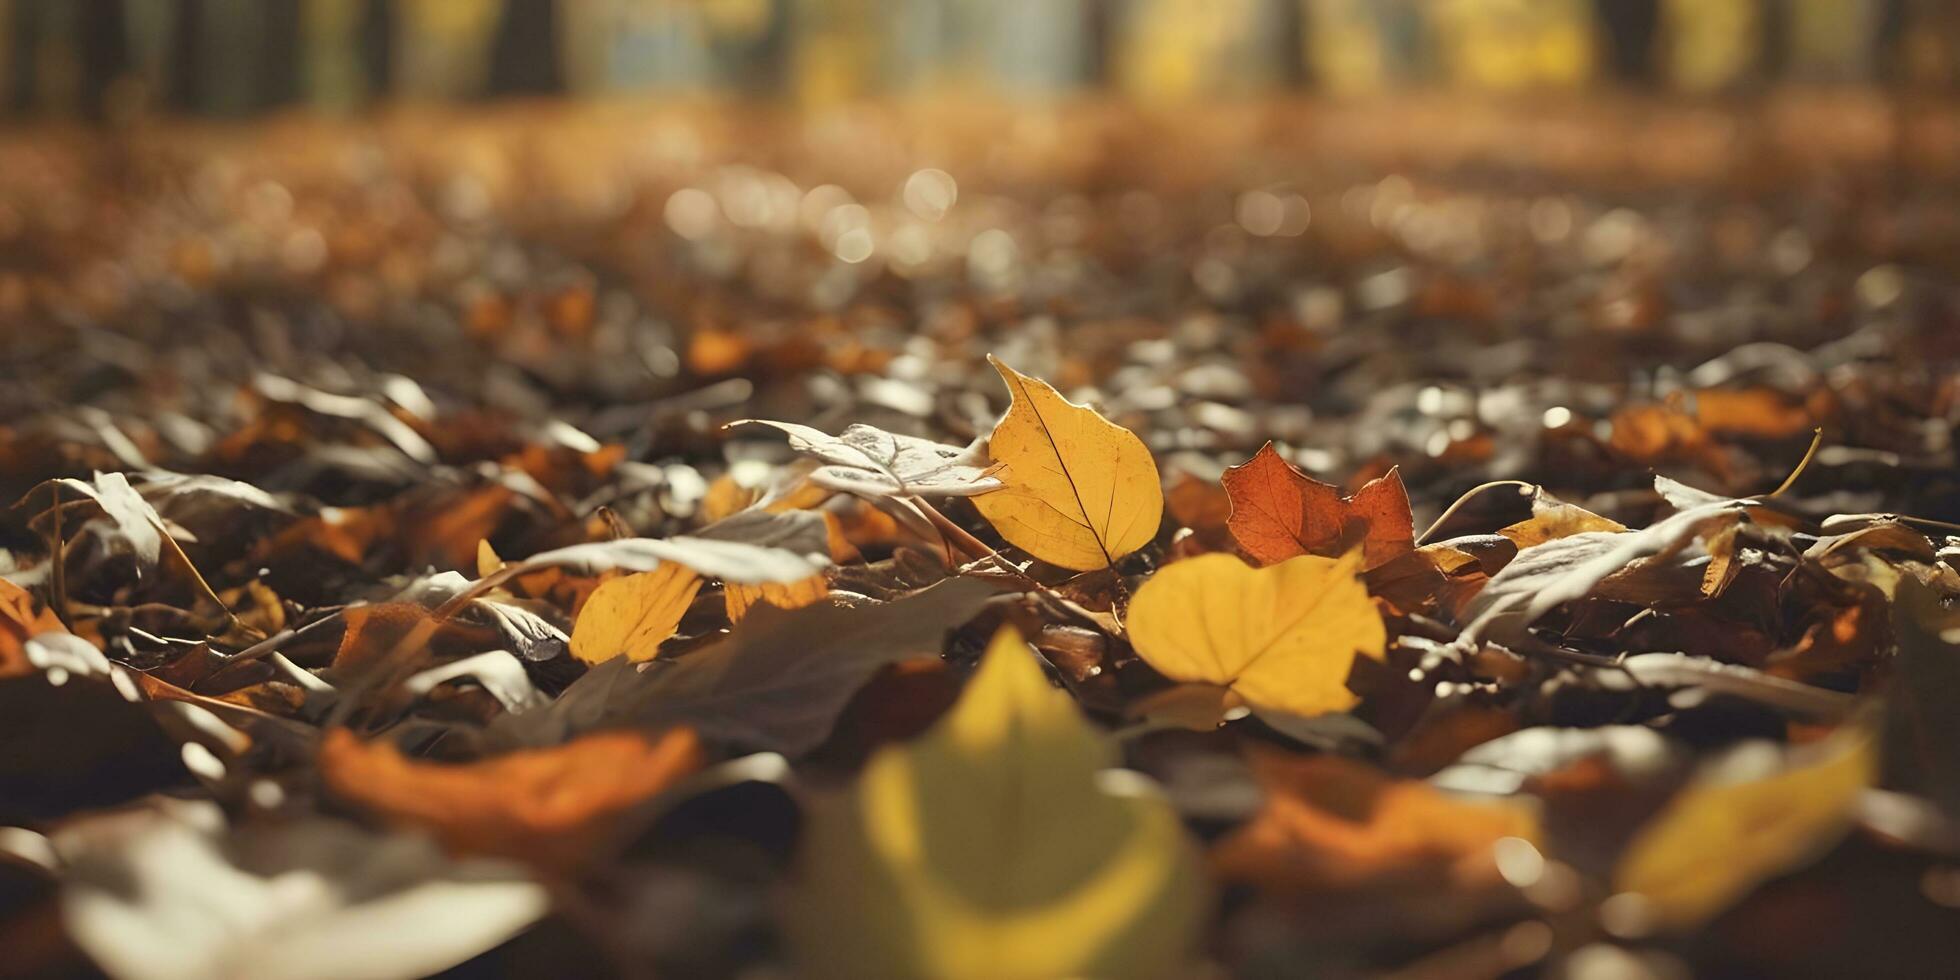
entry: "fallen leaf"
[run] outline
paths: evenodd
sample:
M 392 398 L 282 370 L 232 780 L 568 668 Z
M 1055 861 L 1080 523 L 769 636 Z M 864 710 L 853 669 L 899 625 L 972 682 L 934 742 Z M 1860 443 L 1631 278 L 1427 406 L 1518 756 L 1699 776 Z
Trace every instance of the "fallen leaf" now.
M 764 603 L 783 609 L 793 609 L 808 605 L 819 600 L 829 593 L 829 584 L 822 574 L 794 583 L 768 583 L 757 585 L 729 584 L 724 591 L 725 609 L 731 622 L 739 623 L 757 603 Z
M 1729 433 L 1764 439 L 1781 438 L 1810 430 L 1816 423 L 1806 406 L 1776 390 L 1767 388 L 1707 388 L 1694 392 L 1692 398 L 1694 416 L 1702 427 L 1710 432 Z
M 1717 499 L 1682 511 L 1639 531 L 1596 531 L 1567 535 L 1524 549 L 1486 584 L 1464 611 L 1470 619 L 1459 642 L 1466 644 L 1487 640 L 1506 644 L 1518 639 L 1528 627 L 1560 604 L 1586 596 L 1610 576 L 1626 574 L 1636 561 L 1680 550 L 1697 536 L 1742 518 L 1744 509 L 1754 501 Z
M 816 977 L 1017 978 L 1183 976 L 1206 902 L 1204 886 L 1182 825 L 1170 807 L 1138 778 L 1104 771 L 1116 755 L 1063 694 L 1050 686 L 1027 645 L 1006 628 L 993 641 L 956 706 L 924 738 L 874 754 L 851 791 L 816 801 L 805 834 L 786 925 L 803 967 Z
M 671 635 L 702 585 L 700 575 L 680 564 L 667 564 L 647 572 L 639 572 L 601 582 L 580 610 L 570 637 L 570 652 L 580 660 L 594 664 L 622 655 L 635 662 L 653 659 L 660 644 Z
M 993 432 L 989 455 L 1002 467 L 996 474 L 1004 486 L 973 498 L 976 507 L 1007 541 L 1043 561 L 1074 570 L 1099 569 L 1145 545 L 1155 536 L 1162 518 L 1163 498 L 1156 464 L 1137 435 L 1108 421 L 1091 408 L 1067 401 L 1048 383 L 1022 375 L 992 356 L 988 357 L 1012 393 L 1009 410 Z
M 891 433 L 866 424 L 852 424 L 836 437 L 808 425 L 747 418 L 730 425 L 764 425 L 786 433 L 793 448 L 822 460 L 826 464 L 809 473 L 809 480 L 828 489 L 870 497 L 899 495 L 934 496 L 972 496 L 1000 488 L 1001 482 L 990 475 L 988 459 L 974 447 L 954 447 L 922 438 Z
M 108 521 L 106 528 L 100 532 L 112 551 L 125 551 L 134 557 L 140 571 L 146 572 L 157 567 L 162 551 L 162 520 L 153 507 L 137 493 L 123 474 L 96 472 L 91 482 L 68 478 L 55 481 L 60 485 L 79 492 L 99 505 Z
M 25 651 L 26 642 L 43 633 L 67 631 L 50 608 L 39 608 L 28 591 L 4 579 L 0 579 L 0 678 L 23 676 L 37 672 L 38 668 L 29 659 Z
M 1619 532 L 1627 530 L 1624 525 L 1562 500 L 1535 486 L 1530 497 L 1531 517 L 1501 529 L 1497 533 L 1512 541 L 1520 549 L 1576 534 L 1590 532 Z
M 667 561 L 684 566 L 704 576 L 745 583 L 801 581 L 827 567 L 827 528 L 820 514 L 800 512 L 760 515 L 800 526 L 753 536 L 766 541 L 789 538 L 804 546 L 809 529 L 814 529 L 816 546 L 808 551 L 718 537 L 680 536 L 665 539 L 633 538 L 573 545 L 534 555 L 521 561 L 508 563 L 497 575 L 515 576 L 551 567 L 568 567 L 589 575 L 609 570 L 650 571 Z
M 1306 554 L 1263 568 L 1252 568 L 1232 554 L 1203 555 L 1169 565 L 1144 582 L 1129 608 L 1129 636 L 1139 655 L 1162 674 L 1175 680 L 1228 686 L 1254 709 L 1270 709 L 1298 715 L 1314 715 L 1351 708 L 1357 700 L 1345 684 L 1356 655 L 1382 659 L 1387 636 L 1380 614 L 1358 576 L 1361 556 L 1356 552 L 1335 560 Z
M 1251 460 L 1227 469 L 1221 479 L 1232 505 L 1228 526 L 1240 547 L 1260 565 L 1271 565 L 1299 555 L 1340 556 L 1360 545 L 1364 552 L 1364 568 L 1373 569 L 1414 548 L 1414 537 L 1409 500 L 1398 471 L 1391 469 L 1389 473 L 1365 484 L 1351 496 L 1343 496 L 1337 487 L 1311 478 L 1282 458 L 1269 441 Z
M 77 942 L 109 974 L 134 980 L 181 980 L 248 976 L 265 980 L 342 980 L 349 977 L 420 976 L 442 972 L 502 943 L 544 915 L 550 906 L 545 890 L 505 862 L 447 859 L 424 837 L 375 835 L 345 821 L 314 817 L 267 826 L 228 829 L 217 804 L 160 799 L 142 808 L 96 815 L 65 827 L 50 838 L 65 866 L 67 882 L 60 899 L 64 921 Z
M 1876 762 L 1871 740 L 1861 732 L 1846 730 L 1802 757 L 1788 759 L 1771 775 L 1739 781 L 1723 776 L 1722 769 L 1768 750 L 1760 743 L 1745 745 L 1713 763 L 1670 801 L 1628 846 L 1614 872 L 1615 890 L 1640 895 L 1650 924 L 1660 929 L 1691 929 L 1720 913 L 1761 883 L 1822 853 L 1851 827 L 1856 799 L 1873 781 Z
M 1960 699 L 1960 615 L 1943 601 L 1939 591 L 1908 576 L 1901 578 L 1892 624 L 1897 636 L 1895 671 L 1886 704 L 1883 729 L 1883 766 L 1886 787 L 1916 793 L 1939 805 L 1950 818 L 1960 818 L 1960 714 L 1955 708 Z
M 694 731 L 679 726 L 657 735 L 639 730 L 596 733 L 554 747 L 520 751 L 468 763 L 447 764 L 408 759 L 389 741 L 364 741 L 346 729 L 331 729 L 320 744 L 320 777 L 329 792 L 396 825 L 428 831 L 454 853 L 505 857 L 551 871 L 570 871 L 598 852 L 622 815 L 700 768 L 706 756 Z
M 1397 779 L 1366 764 L 1335 755 L 1294 756 L 1268 750 L 1252 755 L 1253 769 L 1266 790 L 1266 802 L 1254 818 L 1212 848 L 1211 863 L 1224 877 L 1284 890 L 1345 889 L 1399 880 L 1443 885 L 1489 875 L 1491 847 L 1507 837 L 1536 842 L 1541 835 L 1531 810 L 1511 802 L 1470 800 L 1450 796 L 1421 781 Z
M 727 638 L 674 659 L 656 658 L 642 670 L 625 658 L 614 658 L 586 672 L 547 707 L 499 718 L 489 730 L 494 743 L 510 746 L 557 744 L 574 735 L 606 728 L 691 724 L 707 736 L 797 757 L 820 743 L 853 693 L 882 666 L 911 657 L 940 654 L 948 631 L 967 623 L 994 592 L 994 587 L 980 580 L 956 577 L 887 603 L 847 604 L 834 595 L 799 609 L 785 610 L 766 605 L 754 608 Z

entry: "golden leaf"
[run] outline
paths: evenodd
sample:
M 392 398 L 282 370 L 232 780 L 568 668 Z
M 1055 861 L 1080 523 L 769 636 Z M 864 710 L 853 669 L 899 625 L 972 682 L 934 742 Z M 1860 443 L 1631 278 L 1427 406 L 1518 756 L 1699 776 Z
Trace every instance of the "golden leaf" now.
M 1615 889 L 1643 896 L 1653 924 L 1663 928 L 1690 929 L 1722 912 L 1764 880 L 1799 865 L 1836 842 L 1852 823 L 1851 811 L 1862 791 L 1873 783 L 1876 765 L 1872 744 L 1863 732 L 1844 732 L 1819 745 L 1823 757 L 1762 778 L 1739 782 L 1702 778 L 1683 789 L 1631 842 L 1614 872 Z
M 1600 531 L 1617 532 L 1628 530 L 1624 525 L 1557 498 L 1539 488 L 1533 488 L 1531 503 L 1531 517 L 1500 529 L 1497 533 L 1510 540 L 1520 549 L 1581 533 Z
M 726 611 L 731 622 L 738 623 L 746 616 L 751 607 L 761 601 L 783 609 L 793 609 L 808 605 L 829 594 L 829 584 L 823 575 L 817 575 L 797 582 L 749 584 L 727 583 L 724 593 Z
M 990 457 L 1003 467 L 996 473 L 1004 487 L 972 498 L 977 508 L 1008 542 L 1044 561 L 1077 571 L 1101 568 L 1145 545 L 1155 536 L 1162 517 L 1163 496 L 1156 464 L 1137 435 L 1108 421 L 1091 408 L 1069 402 L 1047 383 L 1021 374 L 989 356 L 1011 392 L 1010 409 L 991 435 Z
M 701 586 L 701 577 L 686 567 L 672 561 L 647 572 L 632 574 L 602 582 L 581 608 L 570 639 L 570 652 L 586 663 L 598 663 L 623 654 L 635 662 L 653 659 L 661 642 L 670 637 Z
M 809 975 L 820 977 L 974 978 L 1181 977 L 1208 898 L 1195 856 L 1174 811 L 1131 774 L 1105 771 L 1115 753 L 1043 675 L 1027 645 L 1008 629 L 997 635 L 959 701 L 922 739 L 876 753 L 851 792 L 818 801 L 810 817 L 787 925 Z
M 1357 701 L 1345 683 L 1356 655 L 1383 658 L 1387 631 L 1360 578 L 1361 554 L 1358 549 L 1337 560 L 1305 554 L 1264 568 L 1253 568 L 1231 555 L 1209 554 L 1174 563 L 1159 571 L 1140 588 L 1129 608 L 1129 634 L 1136 651 L 1159 672 L 1175 680 L 1228 686 L 1252 707 L 1309 715 L 1345 710 Z

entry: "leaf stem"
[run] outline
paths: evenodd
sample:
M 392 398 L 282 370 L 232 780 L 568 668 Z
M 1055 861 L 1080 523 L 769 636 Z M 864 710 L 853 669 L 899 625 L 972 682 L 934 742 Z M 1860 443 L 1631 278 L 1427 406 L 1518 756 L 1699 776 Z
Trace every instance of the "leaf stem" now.
M 1819 450 L 1822 441 L 1823 429 L 1819 427 L 1813 430 L 1813 438 L 1806 452 L 1795 468 L 1777 488 L 1769 493 L 1767 497 L 1774 498 L 1789 490 L 1806 469 Z

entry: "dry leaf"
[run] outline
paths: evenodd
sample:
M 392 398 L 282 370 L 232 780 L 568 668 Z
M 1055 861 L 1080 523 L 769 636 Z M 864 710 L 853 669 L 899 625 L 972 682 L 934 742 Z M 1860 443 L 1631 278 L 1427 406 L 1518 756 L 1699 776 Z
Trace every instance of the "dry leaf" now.
M 1128 627 L 1135 650 L 1156 670 L 1175 680 L 1228 686 L 1250 706 L 1305 716 L 1345 710 L 1357 701 L 1345 684 L 1356 655 L 1382 659 L 1387 636 L 1380 614 L 1359 578 L 1360 553 L 1354 552 L 1337 560 L 1304 555 L 1256 570 L 1231 554 L 1204 555 L 1169 565 L 1143 584 L 1130 605 Z
M 1229 529 L 1242 549 L 1261 565 L 1271 565 L 1299 555 L 1339 556 L 1359 546 L 1363 549 L 1364 567 L 1372 569 L 1413 548 L 1412 518 L 1407 493 L 1396 469 L 1364 485 L 1352 496 L 1343 496 L 1337 487 L 1313 479 L 1286 462 L 1269 441 L 1250 461 L 1227 469 L 1221 480 L 1232 501 Z
M 1043 381 L 1024 376 L 990 355 L 990 359 L 1011 392 L 1010 408 L 993 433 L 989 449 L 1003 487 L 973 498 L 975 505 L 1008 542 L 1047 562 L 1075 570 L 1099 569 L 1147 544 L 1155 535 L 1162 518 L 1163 498 L 1156 464 L 1137 435 L 1108 421 L 1091 408 L 1069 402 Z
M 0 578 L 0 678 L 29 675 L 38 671 L 24 650 L 27 642 L 40 634 L 67 631 L 50 608 L 37 608 L 32 596 L 25 590 Z
M 1692 929 L 1726 909 L 1763 881 L 1797 866 L 1832 845 L 1851 826 L 1854 803 L 1873 780 L 1876 763 L 1870 739 L 1861 732 L 1846 730 L 1822 745 L 1811 758 L 1764 777 L 1737 782 L 1714 775 L 1703 776 L 1683 789 L 1629 844 L 1614 872 L 1615 889 L 1640 895 L 1652 924 L 1665 929 Z M 1744 755 L 1763 746 L 1745 746 L 1722 762 L 1748 761 Z
M 429 841 L 418 836 L 374 834 L 347 821 L 320 817 L 229 828 L 215 803 L 156 798 L 141 807 L 94 815 L 63 827 L 51 841 L 68 871 L 60 909 L 68 930 L 101 968 L 128 980 L 202 980 L 213 977 L 252 977 L 256 980 L 344 980 L 351 977 L 400 977 L 439 974 L 505 942 L 550 911 L 547 890 L 504 861 L 449 860 Z
M 1254 769 L 1267 792 L 1265 805 L 1253 820 L 1213 847 L 1211 862 L 1226 877 L 1280 889 L 1341 889 L 1397 880 L 1448 884 L 1488 869 L 1491 847 L 1502 838 L 1539 839 L 1538 823 L 1530 810 L 1514 803 L 1473 801 L 1452 797 L 1419 780 L 1399 780 L 1358 761 L 1332 755 L 1296 756 L 1265 750 L 1253 755 Z
M 446 764 L 407 759 L 388 741 L 364 741 L 345 729 L 331 729 L 321 743 L 319 762 L 322 779 L 331 793 L 400 825 L 428 831 L 453 852 L 506 857 L 547 869 L 566 871 L 593 857 L 621 815 L 699 769 L 705 759 L 699 739 L 690 728 L 676 727 L 656 736 L 636 730 L 592 734 L 551 748 L 523 750 L 470 763 Z
M 1497 533 L 1512 541 L 1520 549 L 1585 532 L 1619 532 L 1627 530 L 1624 525 L 1559 499 L 1541 488 L 1533 487 L 1531 497 L 1531 517 L 1501 529 Z
M 665 564 L 653 570 L 606 580 L 596 588 L 579 612 L 570 639 L 570 652 L 580 660 L 594 664 L 622 655 L 635 662 L 653 659 L 660 644 L 670 637 L 702 585 L 701 577 L 680 564 Z
M 672 659 L 658 658 L 645 670 L 620 657 L 593 668 L 544 708 L 499 718 L 491 729 L 492 740 L 507 745 L 548 746 L 580 733 L 611 727 L 657 727 L 686 722 L 712 738 L 794 756 L 808 751 L 823 740 L 840 710 L 860 686 L 882 666 L 915 656 L 935 656 L 942 652 L 946 634 L 972 619 L 996 587 L 974 578 L 952 578 L 889 602 L 851 604 L 834 594 L 800 609 L 784 610 L 766 604 L 754 608 L 725 639 Z
M 1134 775 L 1103 771 L 1115 758 L 1114 748 L 1091 728 L 1065 694 L 1050 687 L 1029 647 L 1008 629 L 997 635 L 956 706 L 922 739 L 876 753 L 850 792 L 818 801 L 809 818 L 787 926 L 806 970 L 815 977 L 893 977 L 1001 980 L 1071 977 L 1185 977 L 1194 933 L 1204 913 L 1206 892 L 1182 825 L 1167 804 Z
M 755 585 L 731 584 L 726 587 L 724 594 L 726 612 L 731 622 L 739 623 L 756 603 L 765 603 L 784 609 L 793 609 L 808 605 L 829 594 L 829 583 L 823 575 L 817 575 L 799 582 L 786 584 L 770 583 Z
M 827 464 L 809 473 L 809 480 L 828 489 L 870 497 L 898 495 L 939 496 L 971 496 L 999 488 L 1000 482 L 991 476 L 986 458 L 973 447 L 955 447 L 916 437 L 891 433 L 866 424 L 851 424 L 838 437 L 801 424 L 746 418 L 730 425 L 754 424 L 772 427 L 786 434 L 795 450 L 814 456 Z
M 703 576 L 744 583 L 801 581 L 828 566 L 828 531 L 822 515 L 801 511 L 782 513 L 746 511 L 704 528 L 698 535 L 663 539 L 631 538 L 573 545 L 544 552 L 505 566 L 499 574 L 514 576 L 552 567 L 566 567 L 589 575 L 611 570 L 650 571 L 669 561 L 689 568 Z

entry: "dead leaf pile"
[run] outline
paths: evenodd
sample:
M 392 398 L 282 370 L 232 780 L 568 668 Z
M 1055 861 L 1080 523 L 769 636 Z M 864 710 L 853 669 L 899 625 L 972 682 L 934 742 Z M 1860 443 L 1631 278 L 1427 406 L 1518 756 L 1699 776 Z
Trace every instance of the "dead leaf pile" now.
M 1644 171 L 1567 147 L 1514 183 L 1411 170 L 1361 181 L 1273 125 L 1166 135 L 1145 121 L 1071 115 L 1098 135 L 1065 152 L 1030 125 L 944 138 L 978 162 L 946 215 L 927 222 L 890 198 L 891 119 L 808 128 L 771 172 L 743 153 L 785 138 L 734 110 L 688 139 L 490 123 L 455 140 L 314 130 L 169 154 L 135 136 L 111 168 L 0 144 L 0 691 L 0 976 L 331 977 L 438 974 L 964 978 L 1940 975 L 1960 956 L 1960 536 L 1952 302 L 1936 288 L 1960 242 L 1942 186 L 1900 199 L 1778 170 L 1711 220 L 1702 204 L 1734 187 L 1634 195 Z M 1243 222 L 1258 195 L 1297 196 L 1307 230 L 1283 237 Z M 839 259 L 839 233 L 878 243 L 863 262 Z

